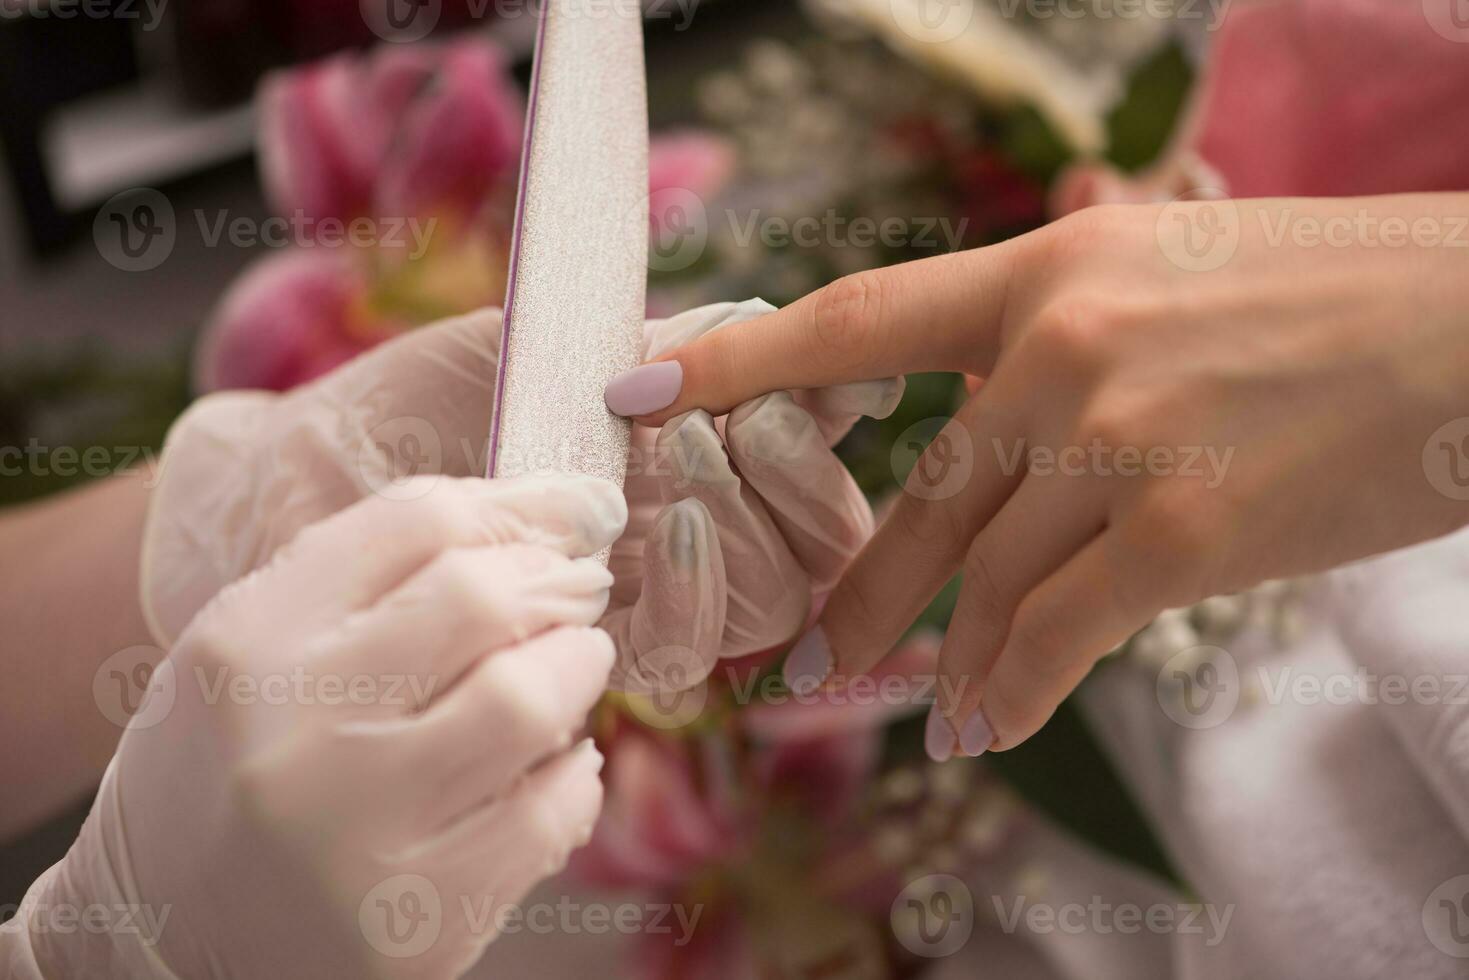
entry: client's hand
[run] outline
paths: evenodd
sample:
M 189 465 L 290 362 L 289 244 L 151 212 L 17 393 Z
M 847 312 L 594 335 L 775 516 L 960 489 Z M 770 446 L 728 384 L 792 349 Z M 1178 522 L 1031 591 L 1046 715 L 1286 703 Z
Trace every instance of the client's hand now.
M 614 683 L 638 688 L 693 685 L 721 658 L 768 649 L 794 637 L 806 622 L 813 594 L 827 590 L 873 530 L 868 504 L 829 448 L 860 414 L 885 415 L 902 395 L 901 381 L 886 380 L 753 399 L 717 426 L 707 413 L 694 412 L 666 427 L 636 430 L 627 490 L 633 519 L 611 562 L 617 581 L 605 626 L 619 645 Z M 174 425 L 164 450 L 162 480 L 154 493 L 144 543 L 142 603 L 155 637 L 166 647 L 214 593 L 265 562 L 303 528 L 374 492 L 403 499 L 405 473 L 471 476 L 483 474 L 501 332 L 499 310 L 484 310 L 408 334 L 292 393 L 224 392 L 201 399 Z M 773 308 L 754 302 L 713 306 L 647 325 L 648 356 Z
M 608 483 L 584 478 L 528 478 L 502 481 L 435 479 L 411 500 L 369 499 L 301 532 L 264 567 L 222 591 L 184 631 L 123 738 L 86 825 L 67 857 L 39 879 L 0 939 L 0 973 L 25 977 L 458 977 L 478 959 L 505 911 L 587 839 L 601 806 L 600 756 L 588 741 L 567 748 L 605 686 L 614 653 L 605 632 L 590 628 L 605 610 L 612 577 L 591 556 L 622 533 L 627 512 L 621 494 Z M 60 928 L 53 917 L 71 908 L 128 917 L 106 929 Z
M 817 629 L 790 657 L 800 676 L 865 672 L 884 656 L 944 582 L 962 568 L 964 587 L 941 654 L 940 708 L 930 720 L 928 746 L 935 756 L 1014 746 L 1034 733 L 1097 660 L 1161 610 L 1272 578 L 1303 573 L 1443 534 L 1469 521 L 1464 456 L 1469 454 L 1469 278 L 1465 274 L 1469 196 L 1448 194 L 1333 200 L 1267 200 L 1092 208 L 1002 245 L 852 276 L 745 327 L 710 335 L 614 381 L 615 407 L 651 425 L 699 407 L 715 414 L 767 391 L 828 385 L 921 370 L 963 371 L 986 380 L 915 468 L 907 493 L 832 594 Z M 940 486 L 925 483 L 947 468 L 952 477 Z

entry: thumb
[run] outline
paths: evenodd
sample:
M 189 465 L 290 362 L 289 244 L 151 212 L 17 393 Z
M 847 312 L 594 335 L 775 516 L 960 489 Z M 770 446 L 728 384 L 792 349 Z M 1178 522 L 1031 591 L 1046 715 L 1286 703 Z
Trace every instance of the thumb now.
M 986 374 L 997 355 L 1013 248 L 1007 243 L 846 276 L 777 312 L 709 333 L 611 380 L 604 394 L 609 410 L 653 426 L 697 407 L 717 416 L 748 400 L 773 391 L 814 388 L 887 378 L 917 371 L 967 371 Z

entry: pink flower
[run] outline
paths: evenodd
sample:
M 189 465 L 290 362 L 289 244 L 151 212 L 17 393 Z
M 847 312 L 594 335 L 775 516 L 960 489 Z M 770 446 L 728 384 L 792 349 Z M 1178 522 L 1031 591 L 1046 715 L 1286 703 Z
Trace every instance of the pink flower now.
M 1422 4 L 1392 0 L 1293 0 L 1289 2 L 1235 4 L 1216 35 L 1199 89 L 1168 155 L 1146 171 L 1131 176 L 1094 162 L 1073 167 L 1052 188 L 1051 211 L 1055 216 L 1094 204 L 1167 201 L 1196 190 L 1224 190 L 1234 197 L 1360 195 L 1469 188 L 1469 105 L 1461 95 L 1469 84 L 1468 29 L 1451 21 L 1452 0 Z
M 733 145 L 722 137 L 699 130 L 679 130 L 656 137 L 651 141 L 649 158 L 650 230 L 655 234 L 666 226 L 676 225 L 680 219 L 673 214 L 676 209 L 687 208 L 691 197 L 704 206 L 724 188 L 735 169 L 736 155 Z
M 1237 4 L 1231 10 L 1216 39 L 1204 85 L 1197 148 L 1203 158 L 1221 171 L 1233 195 L 1241 197 L 1284 194 L 1349 195 L 1469 188 L 1469 103 L 1463 96 L 1469 85 L 1468 28 L 1453 24 L 1451 0 L 1424 3 L 1399 0 L 1295 0 L 1289 3 Z
M 684 188 L 701 195 L 712 195 L 722 189 L 734 171 L 736 161 L 734 147 L 727 139 L 709 132 L 689 129 L 672 131 L 655 137 L 651 142 L 649 159 L 650 189 L 654 193 L 672 187 Z
M 377 318 L 368 313 L 369 281 L 348 253 L 338 250 L 316 249 L 284 252 L 260 261 L 235 283 L 225 295 L 200 341 L 195 364 L 196 387 L 205 392 L 227 388 L 285 390 L 325 373 L 403 328 L 402 324 Z
M 361 216 L 418 217 L 477 214 L 492 190 L 508 183 L 518 161 L 523 125 L 522 99 L 497 48 L 478 38 L 442 45 L 385 45 L 371 55 L 349 54 L 271 76 L 263 84 L 260 99 L 260 153 L 267 196 L 278 214 L 302 214 L 313 222 L 329 217 L 347 220 Z

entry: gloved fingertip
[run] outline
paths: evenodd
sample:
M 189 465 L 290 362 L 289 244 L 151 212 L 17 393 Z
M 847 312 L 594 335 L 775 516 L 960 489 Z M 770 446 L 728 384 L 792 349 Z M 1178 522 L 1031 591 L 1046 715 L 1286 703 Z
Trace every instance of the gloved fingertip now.
M 812 415 L 796 403 L 788 392 L 775 392 L 743 404 L 731 413 L 726 428 L 726 437 L 735 456 L 780 466 L 791 466 L 809 458 L 812 452 L 825 450 L 825 441 Z

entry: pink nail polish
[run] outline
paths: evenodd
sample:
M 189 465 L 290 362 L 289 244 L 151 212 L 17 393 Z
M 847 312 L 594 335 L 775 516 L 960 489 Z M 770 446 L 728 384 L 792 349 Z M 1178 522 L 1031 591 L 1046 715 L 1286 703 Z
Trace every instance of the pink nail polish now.
M 935 762 L 945 762 L 953 756 L 956 746 L 956 740 L 952 729 L 940 711 L 938 705 L 934 703 L 926 719 L 924 742 L 926 754 Z
M 995 738 L 992 730 L 981 710 L 977 709 L 963 726 L 959 739 L 959 747 L 966 756 L 975 757 L 981 755 L 993 745 Z
M 805 634 L 788 654 L 782 669 L 782 675 L 789 689 L 800 696 L 815 692 L 831 673 L 833 662 L 829 644 L 823 629 L 818 624 Z
M 608 410 L 617 415 L 627 417 L 641 416 L 666 408 L 676 400 L 682 387 L 683 375 L 681 364 L 676 361 L 663 361 L 643 365 L 616 376 L 604 388 L 604 400 Z

